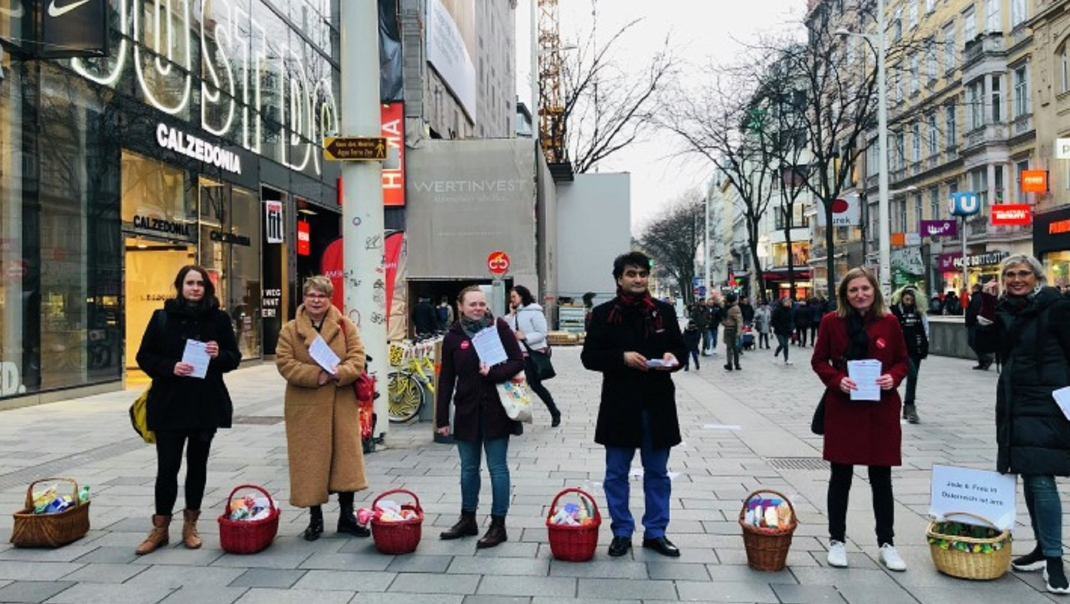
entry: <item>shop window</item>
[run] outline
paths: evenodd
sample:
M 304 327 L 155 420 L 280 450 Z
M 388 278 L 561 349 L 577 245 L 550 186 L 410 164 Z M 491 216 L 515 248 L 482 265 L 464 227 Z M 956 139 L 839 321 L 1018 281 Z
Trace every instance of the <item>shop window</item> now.
M 1062 287 L 1065 292 L 1070 285 L 1070 252 L 1064 251 L 1048 253 L 1045 258 L 1045 263 L 1047 270 L 1047 279 L 1049 285 Z

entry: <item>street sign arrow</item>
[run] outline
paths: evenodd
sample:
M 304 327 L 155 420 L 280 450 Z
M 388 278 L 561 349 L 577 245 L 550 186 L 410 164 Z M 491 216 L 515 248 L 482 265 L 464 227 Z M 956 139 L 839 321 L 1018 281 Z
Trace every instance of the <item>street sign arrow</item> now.
M 329 161 L 381 161 L 387 159 L 387 143 L 385 137 L 324 137 L 324 157 Z

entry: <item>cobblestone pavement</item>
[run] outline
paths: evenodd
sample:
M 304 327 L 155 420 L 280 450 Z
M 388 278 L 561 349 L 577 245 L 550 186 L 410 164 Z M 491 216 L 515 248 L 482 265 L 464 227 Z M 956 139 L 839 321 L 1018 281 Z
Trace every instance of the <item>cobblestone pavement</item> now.
M 83 540 L 56 550 L 17 550 L 8 545 L 12 520 L 0 521 L 0 602 L 101 603 L 426 603 L 462 604 L 675 601 L 888 604 L 961 602 L 1033 604 L 1059 599 L 1044 592 L 1040 574 L 1010 574 L 991 582 L 968 582 L 942 576 L 933 567 L 925 540 L 930 468 L 934 462 L 992 469 L 995 371 L 976 372 L 963 359 L 931 358 L 922 365 L 918 404 L 923 423 L 904 427 L 904 466 L 894 471 L 898 548 L 910 567 L 906 573 L 887 573 L 877 562 L 865 469 L 856 476 L 849 516 L 849 570 L 826 567 L 826 520 L 823 514 L 827 470 L 820 458 L 821 441 L 807 430 L 821 386 L 807 365 L 809 349 L 791 348 L 796 366 L 775 365 L 768 351 L 746 352 L 740 372 L 724 372 L 719 357 L 703 357 L 702 370 L 676 374 L 677 396 L 685 443 L 673 450 L 670 466 L 674 476 L 670 537 L 682 548 L 682 558 L 670 560 L 639 548 L 620 560 L 604 554 L 610 538 L 608 516 L 603 524 L 597 556 L 588 564 L 553 561 L 543 518 L 555 494 L 569 485 L 587 488 L 602 502 L 603 450 L 592 442 L 600 378 L 580 368 L 578 348 L 559 348 L 554 355 L 559 377 L 548 383 L 564 412 L 564 425 L 551 430 L 548 415 L 540 406 L 534 423 L 509 446 L 513 491 L 508 544 L 477 552 L 473 539 L 443 542 L 436 535 L 453 522 L 459 509 L 458 460 L 453 446 L 432 443 L 429 423 L 390 428 L 388 448 L 366 457 L 371 488 L 357 496 L 366 503 L 385 490 L 402 486 L 417 493 L 426 515 L 418 553 L 395 557 L 376 553 L 370 540 L 333 536 L 337 503 L 326 508 L 327 535 L 313 544 L 299 538 L 308 516 L 289 506 L 281 398 L 283 382 L 271 364 L 246 368 L 227 376 L 236 407 L 236 428 L 218 434 L 210 463 L 202 548 L 193 552 L 174 545 L 143 558 L 132 554 L 149 527 L 155 466 L 153 450 L 135 438 L 125 413 L 137 390 L 0 413 L 0 511 L 20 509 L 28 483 L 37 478 L 62 475 L 92 485 L 91 532 Z M 768 574 L 748 569 L 737 519 L 743 497 L 756 488 L 773 488 L 792 497 L 800 517 L 785 572 Z M 215 520 L 232 488 L 245 482 L 263 485 L 280 501 L 283 511 L 279 537 L 268 550 L 248 557 L 222 553 Z M 1033 548 L 1031 531 L 1019 524 L 1016 552 Z M 642 511 L 640 482 L 633 482 L 633 510 Z M 483 514 L 489 510 L 489 481 L 485 480 Z M 1019 495 L 1019 521 L 1027 518 Z

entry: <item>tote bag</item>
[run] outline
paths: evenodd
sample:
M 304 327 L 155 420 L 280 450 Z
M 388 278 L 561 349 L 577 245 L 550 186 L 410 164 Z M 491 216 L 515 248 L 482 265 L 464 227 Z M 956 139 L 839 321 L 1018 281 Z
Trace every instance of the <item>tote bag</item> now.
M 533 419 L 530 395 L 523 372 L 519 374 L 510 380 L 496 386 L 501 403 L 508 417 L 516 422 L 531 423 Z

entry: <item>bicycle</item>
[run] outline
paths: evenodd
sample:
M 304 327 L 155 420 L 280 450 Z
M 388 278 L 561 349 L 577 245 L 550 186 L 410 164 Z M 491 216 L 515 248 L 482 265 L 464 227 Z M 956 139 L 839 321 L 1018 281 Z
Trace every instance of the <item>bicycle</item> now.
M 417 416 L 425 403 L 434 405 L 434 366 L 433 357 L 434 341 L 430 340 L 408 344 L 390 343 L 389 359 L 392 366 L 396 368 L 388 374 L 388 410 L 389 420 L 394 423 L 406 422 Z

